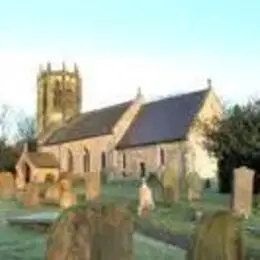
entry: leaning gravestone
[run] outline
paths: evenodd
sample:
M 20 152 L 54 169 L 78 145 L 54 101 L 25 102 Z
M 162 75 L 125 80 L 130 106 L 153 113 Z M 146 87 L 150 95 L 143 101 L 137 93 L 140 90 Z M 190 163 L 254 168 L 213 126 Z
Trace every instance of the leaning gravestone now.
M 233 188 L 232 199 L 231 204 L 232 202 L 232 208 L 234 213 L 238 215 L 241 215 L 247 218 L 251 213 L 253 201 L 253 181 L 255 172 L 253 170 L 249 169 L 246 167 L 242 167 L 235 169 L 233 173 L 234 175 Z
M 111 204 L 104 205 L 97 203 L 90 203 L 87 205 L 81 206 L 65 211 L 51 228 L 49 237 L 47 241 L 47 251 L 46 260 L 72 260 L 76 259 L 81 260 L 133 260 L 133 221 L 128 211 L 124 208 Z
M 202 196 L 203 187 L 203 183 L 201 179 L 201 178 L 197 172 L 189 172 L 185 178 L 187 190 L 187 197 L 189 201 L 191 201 L 200 200 Z
M 95 200 L 99 198 L 100 197 L 101 181 L 101 177 L 99 172 L 89 172 L 85 180 L 85 191 L 86 199 L 89 200 Z
M 173 162 L 171 162 L 166 169 L 165 173 L 163 177 L 164 196 L 165 200 L 168 202 L 175 202 L 179 200 L 179 178 L 176 166 Z
M 147 184 L 152 190 L 153 197 L 156 202 L 161 201 L 163 200 L 164 196 L 164 190 L 162 182 L 161 182 L 156 174 L 157 173 L 150 173 L 147 179 Z

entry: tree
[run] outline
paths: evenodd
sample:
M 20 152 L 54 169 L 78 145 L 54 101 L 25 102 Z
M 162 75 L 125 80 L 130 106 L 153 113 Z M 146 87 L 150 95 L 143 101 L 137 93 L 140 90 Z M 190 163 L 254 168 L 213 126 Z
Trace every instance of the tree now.
M 260 168 L 260 100 L 252 100 L 254 101 L 249 101 L 244 105 L 239 105 L 237 104 L 225 109 L 224 117 L 221 119 L 215 119 L 214 123 L 200 123 L 203 125 L 203 129 L 206 135 L 205 145 L 209 152 L 214 154 L 219 160 L 219 185 L 220 192 L 230 192 L 232 185 L 233 173 L 233 169 L 243 165 L 251 168 L 256 171 L 256 180 L 259 176 Z M 258 186 L 255 179 L 255 184 L 254 191 L 257 192 Z
M 14 172 L 15 170 L 15 163 L 17 159 L 16 155 L 13 149 L 13 147 L 8 144 L 8 134 L 10 125 L 11 117 L 13 111 L 10 107 L 6 105 L 2 105 L 0 109 L 0 172 L 5 171 L 9 171 Z
M 28 144 L 30 150 L 35 150 L 36 148 L 36 121 L 35 117 L 26 115 L 26 114 L 22 112 L 21 111 L 17 117 L 17 124 L 16 122 L 17 134 L 16 132 L 17 142 L 18 146 L 23 144 L 26 143 Z
M 10 124 L 10 119 L 9 121 L 12 112 L 11 108 L 7 105 L 5 104 L 1 106 L 0 111 L 0 139 L 6 141 L 7 139 L 7 134 Z

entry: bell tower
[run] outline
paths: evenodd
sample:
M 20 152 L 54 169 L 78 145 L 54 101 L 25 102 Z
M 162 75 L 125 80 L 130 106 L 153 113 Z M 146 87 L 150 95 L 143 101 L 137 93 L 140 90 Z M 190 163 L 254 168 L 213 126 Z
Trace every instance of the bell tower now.
M 73 71 L 69 71 L 66 67 L 64 62 L 60 69 L 53 70 L 50 63 L 47 63 L 46 69 L 40 66 L 38 75 L 37 80 L 37 135 L 42 134 L 54 127 L 58 127 L 70 119 L 74 117 L 80 113 L 81 109 L 81 85 L 81 78 L 79 74 L 78 68 L 75 63 Z

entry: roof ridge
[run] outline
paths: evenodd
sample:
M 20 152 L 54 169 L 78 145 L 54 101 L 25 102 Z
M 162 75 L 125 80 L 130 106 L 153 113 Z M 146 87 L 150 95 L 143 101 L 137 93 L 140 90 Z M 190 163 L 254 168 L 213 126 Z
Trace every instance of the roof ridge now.
M 133 100 L 129 100 L 127 101 L 126 101 L 118 103 L 115 104 L 102 107 L 93 109 L 93 110 L 86 111 L 80 114 L 81 115 L 87 114 L 95 112 L 99 112 L 106 109 L 111 108 L 115 108 L 119 106 L 124 105 L 128 103 L 130 104 Z
M 68 127 L 71 123 L 75 123 L 78 120 L 82 119 L 82 117 L 93 114 L 94 113 L 102 112 L 102 111 L 110 108 L 114 108 L 119 107 L 128 103 L 132 102 L 132 100 L 127 101 L 123 102 L 108 106 L 94 109 L 92 110 L 83 112 L 74 117 L 67 121 L 64 125 L 57 129 L 58 130 L 64 127 L 64 128 Z
M 200 89 L 198 90 L 194 90 L 189 92 L 185 92 L 177 94 L 169 94 L 163 97 L 159 97 L 158 99 L 152 100 L 149 101 L 144 104 L 145 105 L 162 101 L 169 99 L 171 99 L 176 98 L 176 99 L 195 94 L 203 93 L 204 92 L 208 92 L 210 90 L 207 86 L 207 88 Z

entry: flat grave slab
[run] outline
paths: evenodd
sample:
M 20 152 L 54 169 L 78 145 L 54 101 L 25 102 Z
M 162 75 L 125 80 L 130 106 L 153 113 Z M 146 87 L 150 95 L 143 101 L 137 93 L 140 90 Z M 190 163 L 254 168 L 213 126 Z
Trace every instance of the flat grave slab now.
M 59 216 L 60 212 L 42 212 L 38 213 L 34 213 L 29 215 L 24 216 L 20 216 L 12 217 L 6 219 L 7 223 L 11 225 L 18 225 L 24 227 L 32 228 L 35 229 L 39 229 L 43 230 L 47 229 L 54 223 L 55 219 Z

